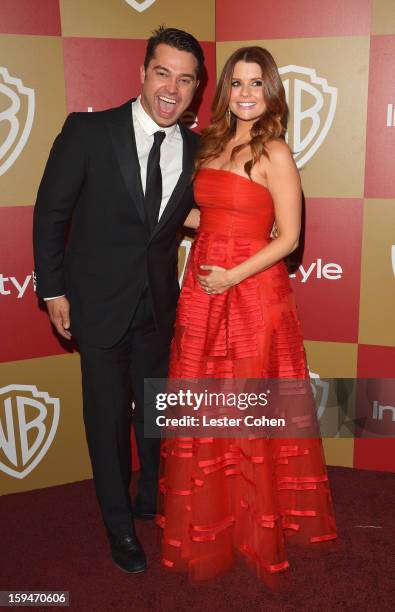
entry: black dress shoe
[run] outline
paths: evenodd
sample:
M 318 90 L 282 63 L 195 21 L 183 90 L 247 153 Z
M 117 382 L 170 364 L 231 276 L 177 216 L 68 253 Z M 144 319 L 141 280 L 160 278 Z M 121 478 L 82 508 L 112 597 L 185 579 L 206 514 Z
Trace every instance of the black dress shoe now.
M 119 568 L 129 573 L 136 573 L 143 572 L 147 566 L 147 562 L 145 553 L 140 543 L 135 535 L 128 534 L 120 537 L 116 537 L 110 534 L 110 542 L 113 561 Z

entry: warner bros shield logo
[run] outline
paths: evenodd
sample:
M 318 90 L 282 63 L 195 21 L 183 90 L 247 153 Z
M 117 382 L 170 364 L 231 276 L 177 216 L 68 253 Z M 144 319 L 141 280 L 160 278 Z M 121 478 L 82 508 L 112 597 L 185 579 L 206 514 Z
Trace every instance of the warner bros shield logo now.
M 294 154 L 295 161 L 298 168 L 303 166 L 312 158 L 324 141 L 331 127 L 335 114 L 337 102 L 337 88 L 330 86 L 325 78 L 319 77 L 314 69 L 295 65 L 288 65 L 278 69 L 282 79 L 290 112 L 288 124 L 287 141 Z
M 125 0 L 129 5 L 137 11 L 139 12 L 143 12 L 146 10 L 156 2 L 156 0 Z
M 21 80 L 11 76 L 6 68 L 0 66 L 0 176 L 6 172 L 17 159 L 24 147 L 29 137 L 33 123 L 35 108 L 35 93 L 33 89 L 24 86 Z
M 0 389 L 0 470 L 12 477 L 23 479 L 39 464 L 52 444 L 58 427 L 60 411 L 60 402 L 58 398 L 52 398 L 45 392 L 40 392 L 34 385 L 10 385 Z
M 320 378 L 319 374 L 309 370 L 309 376 L 313 394 L 317 409 L 317 418 L 319 421 L 322 417 L 327 407 L 329 395 L 329 388 L 330 386 L 328 382 Z

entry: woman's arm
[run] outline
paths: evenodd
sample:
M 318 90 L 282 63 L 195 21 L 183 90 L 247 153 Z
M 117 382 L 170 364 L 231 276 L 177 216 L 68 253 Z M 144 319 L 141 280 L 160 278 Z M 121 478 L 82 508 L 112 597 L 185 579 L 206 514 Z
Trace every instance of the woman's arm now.
M 200 213 L 199 209 L 195 208 L 193 208 L 188 215 L 184 223 L 184 226 L 191 229 L 195 229 L 195 230 L 199 227 L 200 221 Z
M 295 249 L 298 245 L 301 222 L 301 189 L 300 178 L 289 148 L 283 141 L 270 142 L 269 151 L 270 159 L 264 158 L 260 164 L 262 170 L 264 168 L 266 181 L 274 203 L 276 223 L 278 230 L 278 237 L 254 255 L 235 267 L 227 270 L 218 266 L 201 265 L 202 270 L 211 270 L 210 274 L 206 276 L 198 275 L 199 281 L 203 288 L 210 292 L 221 293 L 230 287 L 267 268 L 281 260 Z

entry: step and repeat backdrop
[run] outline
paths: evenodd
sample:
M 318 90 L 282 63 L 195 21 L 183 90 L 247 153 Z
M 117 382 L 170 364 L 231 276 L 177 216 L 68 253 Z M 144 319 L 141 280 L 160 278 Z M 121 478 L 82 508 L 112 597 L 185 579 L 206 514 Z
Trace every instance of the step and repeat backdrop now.
M 243 45 L 258 44 L 270 50 L 279 65 L 291 112 L 287 137 L 301 173 L 305 198 L 304 252 L 290 274 L 298 301 L 312 381 L 317 389 L 325 389 L 325 379 L 376 379 L 364 417 L 377 433 L 376 438 L 335 435 L 325 440 L 327 464 L 395 471 L 394 439 L 379 437 L 381 423 L 395 421 L 394 393 L 387 389 L 395 375 L 395 184 L 393 165 L 395 138 L 395 8 L 393 0 L 279 0 L 275 3 L 264 0 L 189 0 L 0 0 L 0 465 L 0 495 L 89 478 L 91 474 L 82 421 L 79 357 L 69 345 L 61 343 L 50 327 L 45 309 L 38 301 L 34 291 L 31 230 L 34 201 L 49 150 L 69 111 L 93 112 L 118 105 L 139 93 L 139 68 L 144 58 L 145 40 L 160 23 L 188 30 L 198 38 L 205 50 L 208 79 L 201 99 L 186 113 L 184 120 L 197 132 L 208 124 L 217 74 L 230 52 Z M 185 237 L 180 248 L 180 277 L 183 272 L 191 241 Z M 334 408 L 326 393 L 320 401 L 321 417 Z M 358 389 L 350 395 L 358 412 Z

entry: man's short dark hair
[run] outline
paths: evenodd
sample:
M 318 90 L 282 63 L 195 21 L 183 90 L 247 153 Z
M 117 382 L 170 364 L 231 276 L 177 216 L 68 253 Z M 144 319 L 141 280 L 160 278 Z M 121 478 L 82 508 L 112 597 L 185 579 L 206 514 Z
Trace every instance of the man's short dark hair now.
M 160 26 L 148 40 L 144 62 L 144 67 L 146 71 L 151 60 L 154 56 L 156 47 L 160 44 L 166 44 L 178 50 L 188 52 L 193 54 L 197 61 L 197 75 L 200 74 L 204 61 L 204 54 L 201 46 L 195 37 L 184 31 L 173 28 L 165 28 L 164 26 Z

